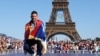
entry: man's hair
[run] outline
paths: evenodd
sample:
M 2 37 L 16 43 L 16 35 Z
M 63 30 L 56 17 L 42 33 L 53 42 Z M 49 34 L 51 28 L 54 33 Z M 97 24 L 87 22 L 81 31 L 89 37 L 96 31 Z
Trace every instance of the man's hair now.
M 31 15 L 33 14 L 37 14 L 38 15 L 37 11 L 33 11 L 32 10 Z

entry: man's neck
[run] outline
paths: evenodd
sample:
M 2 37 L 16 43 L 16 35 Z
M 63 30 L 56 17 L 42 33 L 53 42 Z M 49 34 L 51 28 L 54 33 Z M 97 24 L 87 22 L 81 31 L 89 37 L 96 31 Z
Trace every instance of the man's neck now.
M 32 21 L 32 24 L 36 24 L 37 21 Z

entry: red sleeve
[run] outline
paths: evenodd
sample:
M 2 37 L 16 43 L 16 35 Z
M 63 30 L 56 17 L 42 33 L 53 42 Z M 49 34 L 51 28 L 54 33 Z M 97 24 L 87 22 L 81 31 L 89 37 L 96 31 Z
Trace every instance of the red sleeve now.
M 29 25 L 28 22 L 25 26 L 25 29 L 24 38 L 27 39 L 29 35 L 30 30 L 29 29 Z

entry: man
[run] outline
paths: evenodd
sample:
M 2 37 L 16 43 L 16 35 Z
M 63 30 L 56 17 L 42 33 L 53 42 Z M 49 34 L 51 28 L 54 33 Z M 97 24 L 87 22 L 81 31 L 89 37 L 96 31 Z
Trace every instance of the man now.
M 44 49 L 44 51 L 43 52 L 46 53 L 46 41 L 45 37 L 46 39 L 45 33 L 43 29 L 43 22 L 42 21 L 38 19 L 38 13 L 36 11 L 32 11 L 31 15 L 31 19 L 25 26 L 25 33 L 24 37 L 25 35 L 24 46 L 24 50 L 31 54 L 31 56 L 33 56 L 34 52 L 33 49 L 34 51 L 34 45 L 37 45 L 37 54 L 35 55 L 40 56 L 42 55 L 42 50 Z

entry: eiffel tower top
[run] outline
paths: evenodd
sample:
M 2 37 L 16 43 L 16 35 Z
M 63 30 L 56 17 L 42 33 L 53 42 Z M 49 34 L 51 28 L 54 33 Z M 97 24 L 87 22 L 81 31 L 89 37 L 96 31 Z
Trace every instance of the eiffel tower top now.
M 68 2 L 68 0 L 54 0 L 54 2 Z
M 62 16 L 60 17 L 64 17 L 64 23 L 72 23 L 71 17 L 69 11 L 68 7 L 69 3 L 68 0 L 53 0 L 52 4 L 53 6 L 51 14 L 49 21 L 49 22 L 53 23 L 57 23 L 56 22 L 57 17 Z M 56 14 L 60 11 L 63 12 L 58 15 Z
M 52 4 L 53 4 L 54 7 L 60 6 L 60 5 L 65 7 L 69 5 L 69 4 L 68 0 L 53 0 Z

